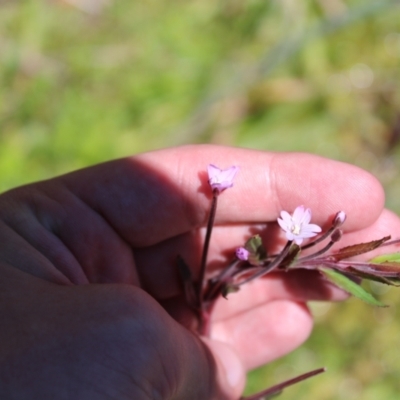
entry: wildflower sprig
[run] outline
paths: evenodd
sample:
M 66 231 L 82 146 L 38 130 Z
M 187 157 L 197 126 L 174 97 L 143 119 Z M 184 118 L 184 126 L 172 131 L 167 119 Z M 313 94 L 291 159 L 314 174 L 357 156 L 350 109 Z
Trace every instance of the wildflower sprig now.
M 252 236 L 241 246 L 237 248 L 231 262 L 216 276 L 206 280 L 207 258 L 217 207 L 217 201 L 220 194 L 232 186 L 239 167 L 233 166 L 224 170 L 210 163 L 208 167 L 208 180 L 212 193 L 212 199 L 200 265 L 200 279 L 195 283 L 190 270 L 182 258 L 178 258 L 178 266 L 187 302 L 197 314 L 199 321 L 198 332 L 203 335 L 209 335 L 211 314 L 216 300 L 221 296 L 227 298 L 230 293 L 237 292 L 241 286 L 276 270 L 313 269 L 317 271 L 326 279 L 336 286 L 374 306 L 385 306 L 356 282 L 366 279 L 400 287 L 400 253 L 389 254 L 373 258 L 368 261 L 354 259 L 358 256 L 363 255 L 375 249 L 390 245 L 400 244 L 400 239 L 393 240 L 388 236 L 364 243 L 360 243 L 344 247 L 334 252 L 328 252 L 332 246 L 341 240 L 343 233 L 340 228 L 345 222 L 347 214 L 343 211 L 337 212 L 327 230 L 323 232 L 321 227 L 311 222 L 313 213 L 310 208 L 300 205 L 294 209 L 292 214 L 285 210 L 281 211 L 277 222 L 285 234 L 287 241 L 279 253 L 269 255 L 259 234 Z M 323 372 L 323 367 L 284 382 L 249 397 L 242 397 L 241 400 L 261 400 L 280 393 L 286 387 Z M 309 250 L 318 244 L 316 252 Z M 307 249 L 306 255 L 301 254 Z

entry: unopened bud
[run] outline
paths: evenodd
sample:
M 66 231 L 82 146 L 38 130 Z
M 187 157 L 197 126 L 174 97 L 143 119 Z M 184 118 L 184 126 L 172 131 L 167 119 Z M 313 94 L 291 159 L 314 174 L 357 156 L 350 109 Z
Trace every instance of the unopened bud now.
M 248 260 L 250 252 L 243 247 L 240 247 L 236 249 L 236 256 L 239 260 L 246 261 Z
M 331 240 L 332 242 L 336 242 L 340 241 L 343 235 L 343 231 L 339 229 L 335 229 L 331 236 Z
M 346 213 L 343 211 L 339 211 L 336 215 L 334 219 L 333 224 L 336 227 L 342 226 L 346 219 Z

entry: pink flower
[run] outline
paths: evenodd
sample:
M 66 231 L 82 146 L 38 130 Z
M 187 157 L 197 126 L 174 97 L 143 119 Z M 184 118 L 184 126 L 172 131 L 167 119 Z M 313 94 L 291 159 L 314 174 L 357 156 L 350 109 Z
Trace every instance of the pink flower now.
M 236 249 L 236 256 L 239 260 L 246 261 L 248 260 L 250 254 L 248 250 L 243 247 L 240 247 Z
M 233 180 L 239 168 L 235 166 L 233 166 L 225 170 L 222 170 L 216 166 L 211 163 L 208 167 L 208 171 L 209 183 L 213 191 L 217 191 L 219 193 L 228 188 L 233 187 Z
M 285 211 L 282 211 L 280 215 L 282 217 L 277 219 L 279 226 L 285 231 L 287 239 L 295 242 L 298 246 L 302 243 L 305 238 L 310 238 L 315 236 L 321 232 L 321 228 L 317 225 L 308 223 L 311 221 L 311 210 L 302 206 L 298 206 L 292 215 Z

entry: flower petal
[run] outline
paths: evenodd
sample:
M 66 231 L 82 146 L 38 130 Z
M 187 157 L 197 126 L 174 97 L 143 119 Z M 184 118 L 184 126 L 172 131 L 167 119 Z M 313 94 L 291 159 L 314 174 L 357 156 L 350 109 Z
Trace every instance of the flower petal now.
M 303 205 L 296 207 L 296 209 L 294 210 L 292 218 L 295 224 L 301 224 L 304 217 L 304 215 L 305 209 Z
M 302 244 L 303 240 L 303 238 L 298 237 L 294 239 L 295 244 L 300 245 Z
M 312 215 L 311 210 L 310 208 L 307 208 L 304 213 L 303 217 L 302 224 L 309 224 L 309 223 L 311 220 Z
M 308 238 L 316 236 L 318 233 L 310 231 L 303 231 L 297 236 L 304 238 Z
M 287 222 L 280 218 L 278 218 L 277 221 L 280 226 L 284 231 L 288 231 L 289 230 L 290 232 L 290 226 Z
M 280 215 L 281 215 L 282 220 L 289 226 L 293 225 L 292 216 L 286 211 L 281 211 Z
M 296 236 L 289 230 L 287 231 L 286 232 L 286 238 L 291 241 L 294 240 Z
M 216 166 L 212 164 L 209 164 L 207 168 L 209 180 L 211 180 L 216 177 L 221 173 L 221 169 Z
M 230 182 L 233 186 L 233 180 L 239 168 L 235 166 L 233 166 L 225 170 L 221 171 L 221 179 L 225 181 Z
M 306 224 L 308 225 L 303 225 L 301 231 L 308 232 L 312 232 L 319 233 L 323 230 L 318 225 L 314 224 Z

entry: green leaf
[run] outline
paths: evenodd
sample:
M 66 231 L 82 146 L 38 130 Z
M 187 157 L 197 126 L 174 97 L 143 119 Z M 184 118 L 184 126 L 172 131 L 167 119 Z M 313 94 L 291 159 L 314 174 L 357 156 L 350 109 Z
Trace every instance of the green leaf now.
M 330 281 L 350 294 L 362 300 L 371 305 L 382 307 L 386 307 L 387 306 L 376 299 L 369 293 L 359 285 L 341 273 L 333 269 L 323 268 L 318 268 Z
M 384 254 L 376 257 L 370 260 L 370 262 L 375 263 L 384 263 L 388 262 L 399 263 L 399 269 L 400 267 L 400 252 L 395 252 L 397 253 Z
M 255 235 L 249 239 L 245 244 L 245 249 L 249 251 L 249 258 L 248 260 L 250 264 L 258 266 L 262 264 L 262 263 L 267 257 L 267 253 L 262 241 L 261 237 L 259 235 Z
M 238 292 L 240 289 L 240 287 L 236 285 L 232 284 L 227 284 L 223 286 L 221 290 L 221 293 L 224 298 L 227 299 L 228 294 Z

